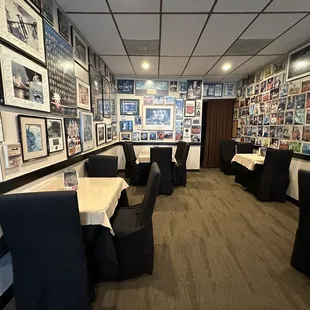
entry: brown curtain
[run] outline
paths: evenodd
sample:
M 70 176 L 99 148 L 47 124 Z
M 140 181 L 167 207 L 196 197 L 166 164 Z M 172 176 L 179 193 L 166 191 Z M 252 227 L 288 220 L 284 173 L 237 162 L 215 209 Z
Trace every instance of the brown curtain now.
M 207 104 L 206 134 L 205 143 L 205 149 L 204 154 L 203 167 L 208 168 L 220 168 L 220 141 L 223 140 L 231 139 L 232 132 L 233 114 L 233 108 L 234 100 L 226 99 L 221 100 L 209 100 Z

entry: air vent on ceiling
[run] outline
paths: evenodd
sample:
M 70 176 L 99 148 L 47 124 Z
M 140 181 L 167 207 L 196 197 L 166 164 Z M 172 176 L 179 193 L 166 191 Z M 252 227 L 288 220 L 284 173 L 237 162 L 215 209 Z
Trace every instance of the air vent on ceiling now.
M 127 51 L 130 56 L 158 56 L 159 54 L 159 40 L 130 40 L 124 39 L 124 43 L 126 47 Z
M 254 55 L 262 49 L 272 41 L 271 39 L 239 39 L 234 43 L 226 53 L 225 55 L 232 56 L 250 56 Z

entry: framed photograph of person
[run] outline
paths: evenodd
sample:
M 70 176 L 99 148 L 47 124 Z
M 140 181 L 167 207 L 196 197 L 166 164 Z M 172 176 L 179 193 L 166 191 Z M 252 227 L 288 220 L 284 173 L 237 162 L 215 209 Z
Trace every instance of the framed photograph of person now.
M 134 80 L 130 80 L 118 79 L 117 82 L 117 93 L 122 94 L 134 94 Z
M 120 131 L 123 132 L 129 131 L 133 131 L 133 121 L 129 121 L 125 120 L 127 121 L 120 121 Z
M 0 0 L 0 37 L 24 53 L 25 53 L 41 62 L 45 64 L 45 49 L 43 31 L 43 22 L 42 18 L 34 8 L 26 3 L 26 1 L 20 0 Z
M 282 59 L 278 61 L 274 64 L 274 74 L 276 74 L 284 70 L 285 70 L 285 59 Z
M 202 80 L 188 80 L 187 83 L 187 98 L 192 99 L 201 99 L 202 95 Z
M 120 132 L 120 141 L 123 142 L 127 141 L 127 142 L 132 140 L 132 133 L 130 132 Z
M 36 159 L 49 156 L 48 155 L 47 140 L 47 136 L 45 118 L 23 115 L 18 115 L 17 117 L 18 121 L 19 137 L 22 148 L 22 154 L 23 162 L 25 162 Z
M 38 64 L 6 47 L 2 46 L 0 50 L 2 55 L 1 60 L 2 78 L 4 97 L 4 104 L 20 108 L 35 110 L 42 112 L 50 112 L 50 101 L 48 79 L 48 73 L 46 69 Z
M 79 180 L 78 172 L 74 169 L 69 169 L 71 168 L 64 170 L 63 177 L 64 188 L 67 190 L 77 190 L 78 188 L 78 178 Z
M 310 74 L 310 43 L 306 43 L 308 44 L 304 45 L 288 54 L 288 58 L 287 77 L 287 81 L 289 81 L 304 77 Z
M 264 70 L 264 77 L 265 79 L 269 77 L 273 74 L 273 67 L 274 66 L 271 65 L 267 66 Z
M 88 70 L 88 48 L 87 44 L 84 40 L 75 29 L 72 25 L 71 27 L 72 33 L 71 31 L 72 39 L 72 44 L 73 48 L 74 60 L 87 70 Z
M 170 92 L 177 92 L 178 90 L 178 81 L 170 81 Z
M 187 90 L 187 82 L 181 82 L 183 81 L 179 82 L 179 91 L 182 92 L 186 92 Z
M 96 126 L 96 136 L 97 146 L 99 146 L 105 143 L 106 143 L 106 125 L 103 123 L 97 123 Z
M 112 141 L 112 126 L 111 124 L 107 124 L 106 127 L 106 142 L 108 143 Z
M 48 142 L 48 149 L 49 153 L 53 153 L 64 150 L 63 128 L 62 120 L 60 119 L 54 119 L 48 118 L 47 120 L 46 118 L 46 123 Z
M 215 89 L 214 96 L 217 97 L 222 97 L 223 95 L 223 84 L 215 84 L 214 87 L 215 85 Z
M 59 32 L 68 42 L 69 40 L 69 20 L 64 12 L 58 8 L 57 7 L 58 21 Z
M 69 158 L 81 153 L 82 151 L 81 141 L 80 124 L 80 120 L 76 118 L 65 118 L 64 121 L 65 130 L 66 138 L 67 155 Z
M 96 59 L 96 55 L 94 51 L 91 47 L 88 47 L 88 57 L 89 65 L 93 66 L 95 69 L 96 65 L 95 67 Z
M 90 86 L 81 80 L 77 78 L 76 77 L 76 82 L 77 100 L 77 107 L 83 109 L 90 111 L 91 110 L 90 93 Z
M 174 106 L 164 105 L 165 106 L 155 105 L 151 106 L 143 105 L 142 118 L 142 124 L 143 130 L 163 130 L 172 131 L 174 128 Z
M 139 111 L 140 101 L 139 99 L 120 99 L 120 114 L 123 115 L 139 115 Z
M 89 112 L 80 112 L 80 121 L 81 135 L 82 147 L 83 151 L 91 150 L 94 146 L 93 135 L 93 114 Z
M 184 117 L 195 117 L 196 115 L 196 100 L 185 100 L 184 105 Z
M 225 86 L 225 96 L 234 96 L 235 94 L 235 84 L 233 83 L 226 83 Z
M 214 97 L 215 95 L 215 85 L 211 84 L 207 84 L 207 97 Z

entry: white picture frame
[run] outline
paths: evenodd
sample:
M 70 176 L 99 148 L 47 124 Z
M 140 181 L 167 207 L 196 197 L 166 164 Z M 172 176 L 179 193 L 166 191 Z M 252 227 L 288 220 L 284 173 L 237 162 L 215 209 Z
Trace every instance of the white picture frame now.
M 4 95 L 4 105 L 44 112 L 50 112 L 50 97 L 48 79 L 48 73 L 47 69 L 39 65 L 18 53 L 17 53 L 1 45 L 0 49 L 1 53 L 0 56 Z M 29 85 L 25 86 L 27 82 Z
M 106 125 L 103 123 L 97 123 L 96 126 L 96 136 L 97 146 L 99 146 L 106 143 Z
M 91 105 L 90 90 L 90 86 L 81 80 L 77 78 L 76 79 L 76 89 L 77 107 L 88 111 L 92 110 L 91 109 Z
M 143 130 L 157 131 L 158 130 L 169 131 L 173 131 L 174 129 L 175 110 L 173 105 L 143 105 L 142 110 L 142 124 Z
M 73 48 L 74 60 L 79 64 L 86 70 L 88 70 L 88 45 L 85 41 L 75 29 L 72 25 L 72 44 Z
M 81 112 L 80 113 L 80 120 L 81 136 L 82 148 L 83 152 L 86 151 L 90 150 L 94 148 L 93 129 L 93 114 L 89 112 L 83 112 L 85 111 Z

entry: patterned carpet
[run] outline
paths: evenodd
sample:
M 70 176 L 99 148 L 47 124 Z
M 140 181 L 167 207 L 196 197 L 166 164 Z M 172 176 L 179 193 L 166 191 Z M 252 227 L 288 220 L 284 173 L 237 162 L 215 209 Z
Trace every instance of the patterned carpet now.
M 93 310 L 159 310 L 172 309 L 179 310 L 200 309 L 205 310 L 228 309 L 232 310 L 303 309 L 310 309 L 310 279 L 291 268 L 289 264 L 298 218 L 298 209 L 290 203 L 261 203 L 234 183 L 233 177 L 227 177 L 218 170 L 204 169 L 199 173 L 189 173 L 187 188 L 176 188 L 172 196 L 158 196 L 153 217 L 155 242 L 155 267 L 153 276 L 144 276 L 138 279 L 121 283 L 107 283 L 100 285 L 97 292 L 98 296 Z M 131 204 L 142 202 L 143 188 L 130 187 L 128 192 Z

